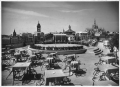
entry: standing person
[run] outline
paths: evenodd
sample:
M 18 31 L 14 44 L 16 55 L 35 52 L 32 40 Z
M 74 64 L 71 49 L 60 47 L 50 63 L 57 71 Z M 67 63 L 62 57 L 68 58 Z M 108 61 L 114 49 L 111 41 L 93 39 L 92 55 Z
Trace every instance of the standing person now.
M 64 58 L 63 63 L 64 61 L 65 65 L 64 71 L 67 67 L 67 58 L 68 57 Z
M 69 76 L 73 75 L 72 74 L 71 69 L 71 65 L 70 64 L 68 65 L 69 69 Z
M 81 61 L 79 60 L 77 65 L 76 66 L 76 71 L 79 71 L 80 69 Z
M 113 47 L 115 57 L 116 59 L 116 65 L 117 63 L 118 58 L 117 54 L 118 50 L 116 46 Z

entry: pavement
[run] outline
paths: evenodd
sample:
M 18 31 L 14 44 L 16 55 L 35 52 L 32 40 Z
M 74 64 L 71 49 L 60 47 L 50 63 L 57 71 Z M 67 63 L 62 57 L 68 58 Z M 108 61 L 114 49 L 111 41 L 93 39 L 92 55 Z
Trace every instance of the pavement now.
M 87 70 L 86 74 L 84 76 L 80 76 L 76 77 L 75 75 L 69 76 L 67 77 L 71 79 L 71 83 L 75 84 L 76 85 L 91 86 L 92 86 L 93 82 L 92 80 L 94 69 L 96 66 L 95 67 L 94 63 L 98 62 L 99 58 L 96 56 L 95 55 L 93 51 L 94 49 L 94 47 L 84 47 L 87 48 L 87 52 L 83 54 L 78 54 L 75 56 L 80 56 L 76 59 L 79 60 L 83 63 L 85 63 L 85 65 L 82 65 L 81 68 L 86 68 Z M 2 71 L 2 81 L 1 85 L 4 86 L 12 86 L 13 80 L 13 73 L 9 76 L 7 80 L 6 79 L 6 78 L 9 73 L 9 71 L 5 70 L 6 71 Z M 38 72 L 36 73 L 44 73 L 44 69 L 45 69 L 44 67 L 42 71 L 40 66 L 37 67 L 34 69 Z M 23 87 L 24 85 L 27 86 L 34 86 L 36 85 L 34 81 L 29 82 L 28 84 L 24 84 Z M 15 81 L 15 85 L 18 86 L 22 85 L 22 81 L 21 83 L 21 81 Z M 60 60 L 61 59 L 65 57 L 63 55 L 59 55 Z M 65 74 L 68 75 L 68 71 L 66 69 Z M 62 69 L 64 68 L 64 64 L 61 65 Z M 44 56 L 46 56 L 45 54 Z

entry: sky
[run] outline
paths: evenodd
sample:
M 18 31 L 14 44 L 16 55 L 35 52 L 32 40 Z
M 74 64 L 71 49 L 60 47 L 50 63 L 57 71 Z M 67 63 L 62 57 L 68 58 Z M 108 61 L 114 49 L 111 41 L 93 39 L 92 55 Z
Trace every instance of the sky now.
M 71 25 L 71 29 L 77 32 L 84 31 L 85 31 L 86 28 L 92 28 L 92 26 L 94 23 L 94 19 L 96 19 L 96 24 L 97 22 L 98 27 L 103 28 L 108 31 L 119 31 L 119 3 L 118 1 L 114 2 L 106 1 L 108 2 L 89 2 L 73 1 L 75 2 L 67 1 L 56 2 L 50 1 L 16 1 L 18 2 L 12 1 L 2 1 L 1 5 L 2 7 L 1 15 L 2 19 L 2 34 L 6 34 L 9 35 L 13 33 L 14 30 L 14 28 L 17 34 L 24 33 L 32 33 L 34 34 L 37 30 L 37 28 L 38 20 L 41 25 L 41 31 L 45 33 L 54 32 L 62 32 L 64 28 L 64 30 L 68 30 L 68 26 Z

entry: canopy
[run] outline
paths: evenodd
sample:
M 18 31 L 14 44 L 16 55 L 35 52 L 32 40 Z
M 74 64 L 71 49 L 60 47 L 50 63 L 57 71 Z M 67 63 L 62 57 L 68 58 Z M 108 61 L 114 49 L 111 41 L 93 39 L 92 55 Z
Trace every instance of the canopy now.
M 67 55 L 68 58 L 73 57 L 75 57 L 75 54 L 70 54 L 72 55 Z
M 78 47 L 76 46 L 83 47 L 81 45 L 77 44 L 35 44 L 35 46 L 48 47 Z
M 25 51 L 25 49 L 21 48 L 17 48 L 16 47 L 15 52 L 20 53 L 21 51 Z
M 103 54 L 107 54 L 110 53 L 110 49 L 103 49 Z
M 104 42 L 98 42 L 98 43 L 97 47 L 102 50 L 106 48 L 105 47 L 103 43 Z

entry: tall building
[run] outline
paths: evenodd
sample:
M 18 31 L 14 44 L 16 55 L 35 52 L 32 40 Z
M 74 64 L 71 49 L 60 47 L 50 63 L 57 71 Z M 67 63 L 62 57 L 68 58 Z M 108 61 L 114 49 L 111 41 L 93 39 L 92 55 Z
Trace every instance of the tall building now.
M 38 20 L 37 29 L 37 36 L 40 37 L 41 30 L 41 26 Z
M 14 28 L 13 36 L 16 36 L 16 32 Z
M 40 44 L 38 43 L 43 43 L 44 39 L 44 34 L 45 33 L 41 32 L 41 26 L 38 20 L 37 29 L 37 36 L 35 38 L 35 43 Z

